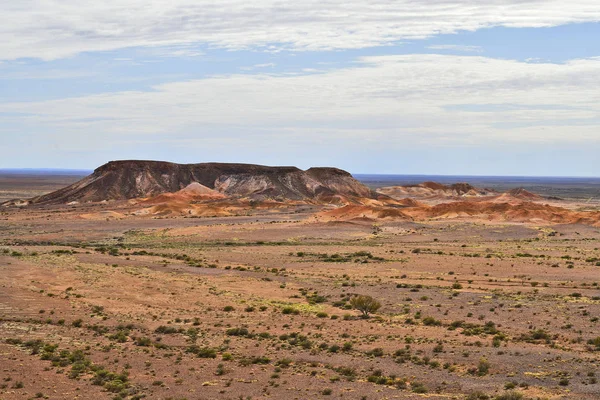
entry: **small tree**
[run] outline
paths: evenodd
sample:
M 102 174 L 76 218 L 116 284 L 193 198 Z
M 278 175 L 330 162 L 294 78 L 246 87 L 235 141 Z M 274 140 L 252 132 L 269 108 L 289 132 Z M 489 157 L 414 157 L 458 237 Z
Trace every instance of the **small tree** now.
M 487 375 L 489 373 L 490 365 L 489 361 L 486 358 L 482 357 L 479 362 L 477 370 L 478 375 L 481 376 Z
M 360 311 L 363 315 L 363 317 L 368 318 L 370 313 L 374 313 L 382 306 L 379 302 L 372 297 L 367 295 L 357 295 L 350 299 L 350 305 L 355 309 Z

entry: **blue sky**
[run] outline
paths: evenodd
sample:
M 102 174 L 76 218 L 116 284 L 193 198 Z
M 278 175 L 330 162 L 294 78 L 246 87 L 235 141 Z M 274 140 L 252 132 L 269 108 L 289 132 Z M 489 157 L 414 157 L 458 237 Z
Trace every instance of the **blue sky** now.
M 487 2 L 436 0 L 428 2 L 388 1 L 278 3 L 273 0 L 259 0 L 251 7 L 239 0 L 229 0 L 226 8 L 208 2 L 185 0 L 161 1 L 111 0 L 101 3 L 84 1 L 28 0 L 18 4 L 0 5 L 0 35 L 6 39 L 0 48 L 0 168 L 59 168 L 92 169 L 112 159 L 158 159 L 179 162 L 246 162 L 272 165 L 335 166 L 357 173 L 583 176 L 600 176 L 597 160 L 600 149 L 600 6 L 586 0 L 567 5 L 557 1 L 509 0 Z

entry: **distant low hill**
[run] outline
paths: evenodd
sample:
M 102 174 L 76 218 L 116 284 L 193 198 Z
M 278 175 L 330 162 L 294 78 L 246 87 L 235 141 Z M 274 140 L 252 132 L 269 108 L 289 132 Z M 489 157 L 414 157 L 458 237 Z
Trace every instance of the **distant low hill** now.
M 110 162 L 96 169 L 92 174 L 69 186 L 54 192 L 32 199 L 32 204 L 63 204 L 73 202 L 97 202 L 107 200 L 120 200 L 151 197 L 166 193 L 175 193 L 195 183 L 229 197 L 246 197 L 254 199 L 311 200 L 322 202 L 330 202 L 343 201 L 349 198 L 378 198 L 377 194 L 353 178 L 350 173 L 336 168 L 311 168 L 305 171 L 295 167 L 275 167 L 247 164 L 220 163 L 178 164 L 166 162 L 130 160 Z
M 467 183 L 456 183 L 449 185 L 439 184 L 441 183 L 427 181 L 416 185 L 400 186 L 394 186 L 379 188 L 377 192 L 397 199 L 412 198 L 435 199 L 440 199 L 466 197 L 482 197 L 499 194 L 497 192 L 487 189 L 483 189 L 475 187 Z

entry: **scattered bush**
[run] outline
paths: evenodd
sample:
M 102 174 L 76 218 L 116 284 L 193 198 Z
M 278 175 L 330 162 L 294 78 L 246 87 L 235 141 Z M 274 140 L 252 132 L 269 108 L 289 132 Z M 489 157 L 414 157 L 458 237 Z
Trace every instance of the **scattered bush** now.
M 215 349 L 206 347 L 201 347 L 194 345 L 191 346 L 187 348 L 186 352 L 194 354 L 200 358 L 216 358 L 217 354 L 217 352 Z
M 240 327 L 236 328 L 231 328 L 226 331 L 226 334 L 230 336 L 248 336 L 249 334 L 249 332 L 247 328 L 243 327 Z
M 162 326 L 162 325 L 155 329 L 155 333 L 164 334 L 174 334 L 179 332 L 179 331 L 176 327 L 168 326 Z
M 524 397 L 522 393 L 521 393 L 513 391 L 506 393 L 495 397 L 494 400 L 522 400 Z
M 424 318 L 423 319 L 423 324 L 427 326 L 441 326 L 441 321 L 434 319 L 436 318 L 430 317 L 426 317 Z
M 368 318 L 370 314 L 375 312 L 380 309 L 381 305 L 379 302 L 372 297 L 367 295 L 358 295 L 350 298 L 350 304 L 354 309 L 359 310 L 362 314 L 364 318 Z

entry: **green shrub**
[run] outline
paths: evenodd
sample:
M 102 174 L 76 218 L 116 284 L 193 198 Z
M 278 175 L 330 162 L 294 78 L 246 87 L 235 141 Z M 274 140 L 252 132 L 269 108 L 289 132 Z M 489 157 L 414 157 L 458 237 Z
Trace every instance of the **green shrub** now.
M 164 326 L 162 325 L 155 329 L 155 333 L 164 334 L 173 334 L 178 333 L 179 330 L 175 327 L 171 326 Z
M 421 383 L 417 382 L 413 382 L 412 385 L 412 391 L 415 393 L 422 394 L 427 393 L 427 390 L 425 386 Z
M 217 352 L 215 349 L 207 347 L 200 347 L 195 345 L 191 345 L 186 351 L 189 353 L 195 354 L 197 357 L 202 358 L 213 358 L 213 359 L 217 357 Z
M 436 318 L 430 317 L 426 317 L 424 318 L 423 319 L 423 324 L 427 326 L 441 326 L 441 321 L 434 319 Z
M 231 328 L 226 331 L 226 334 L 229 336 L 248 336 L 249 334 L 249 332 L 247 328 L 243 327 L 240 327 L 236 328 Z
M 276 365 L 280 367 L 286 368 L 290 366 L 292 362 L 292 360 L 288 358 L 284 358 L 276 362 Z
M 495 397 L 494 400 L 521 400 L 524 398 L 523 394 L 522 394 L 518 392 L 512 391 Z
M 366 352 L 366 354 L 375 357 L 382 357 L 384 354 L 384 352 L 382 348 L 375 348 L 371 350 Z
M 362 313 L 363 317 L 368 318 L 371 313 L 374 313 L 380 309 L 381 305 L 379 302 L 372 297 L 367 295 L 358 295 L 350 298 L 350 305 L 355 309 Z
M 464 399 L 467 400 L 487 400 L 491 398 L 486 394 L 482 392 L 478 391 L 476 392 L 471 393 Z
M 481 376 L 487 375 L 489 373 L 490 365 L 489 361 L 485 358 L 481 358 L 478 365 L 477 370 L 478 375 Z
M 150 338 L 144 337 L 139 337 L 134 340 L 135 345 L 143 347 L 148 347 L 152 345 L 152 342 Z

